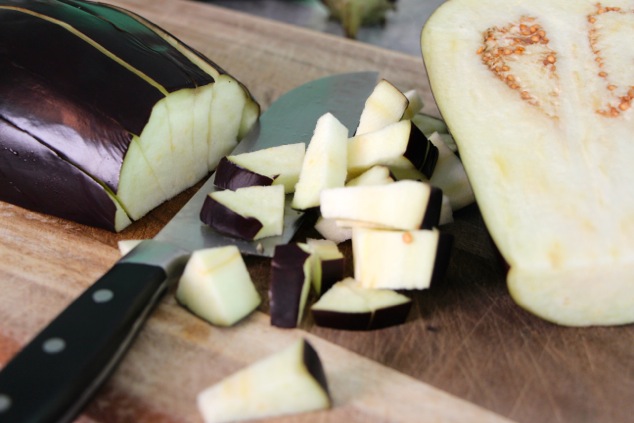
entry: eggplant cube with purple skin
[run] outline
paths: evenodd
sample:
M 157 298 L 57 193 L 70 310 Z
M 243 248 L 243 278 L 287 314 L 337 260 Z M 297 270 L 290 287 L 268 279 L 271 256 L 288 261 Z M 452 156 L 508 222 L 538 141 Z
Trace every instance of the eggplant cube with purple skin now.
M 194 251 L 187 263 L 178 285 L 176 293 L 176 298 L 181 304 L 200 317 L 215 325 L 222 326 L 232 326 L 255 310 L 261 302 L 261 298 L 254 285 L 237 246 L 225 246 Z
M 401 120 L 383 127 L 374 131 L 356 135 L 349 140 L 348 147 L 348 176 L 357 176 L 374 166 L 379 165 L 387 166 L 398 179 L 424 179 L 432 176 L 438 157 L 438 151 L 435 145 L 409 120 Z
M 413 230 L 421 228 L 431 228 L 438 225 L 442 203 L 442 191 L 425 182 L 408 180 L 404 180 L 388 184 L 380 185 L 356 186 L 326 189 L 322 192 L 320 209 L 322 217 L 328 219 L 333 219 L 343 226 L 363 226 L 390 229 Z
M 221 160 L 216 170 L 214 183 L 218 188 L 235 190 L 243 187 L 255 185 L 283 185 L 287 194 L 293 192 L 298 181 L 307 145 L 301 142 L 297 143 L 272 147 L 256 151 L 227 156 Z
M 197 399 L 198 408 L 205 423 L 224 423 L 273 417 L 329 409 L 332 403 L 326 376 L 318 353 L 306 340 L 300 339 L 283 350 L 250 365 L 240 370 L 199 393 Z
M 272 325 L 283 328 L 293 328 L 299 325 L 303 316 L 311 286 L 312 264 L 311 254 L 299 243 L 276 245 L 271 263 L 271 272 L 269 284 L 270 316 Z
M 345 271 L 345 257 L 334 241 L 325 239 L 307 239 L 306 244 L 299 244 L 303 249 L 311 254 L 312 260 L 311 282 L 317 294 L 319 296 L 331 288 L 334 283 L 343 279 Z
M 357 281 L 352 278 L 347 278 L 336 283 L 311 306 L 311 310 L 315 323 L 319 326 L 348 330 L 371 330 L 384 328 L 404 323 L 411 307 L 411 299 L 403 294 L 387 289 L 377 289 L 365 288 Z
M 256 240 L 267 237 L 281 235 L 283 231 L 285 200 L 284 187 L 280 185 L 273 185 L 269 186 L 253 186 L 241 188 L 235 191 L 229 190 L 214 191 L 207 196 L 203 204 L 200 214 L 201 221 L 218 232 L 234 237 L 247 240 Z
M 428 288 L 442 279 L 448 266 L 453 239 L 450 234 L 443 233 L 436 229 L 428 230 L 398 231 L 363 228 L 353 228 L 352 243 L 354 266 L 354 277 L 362 286 L 367 288 L 405 290 Z

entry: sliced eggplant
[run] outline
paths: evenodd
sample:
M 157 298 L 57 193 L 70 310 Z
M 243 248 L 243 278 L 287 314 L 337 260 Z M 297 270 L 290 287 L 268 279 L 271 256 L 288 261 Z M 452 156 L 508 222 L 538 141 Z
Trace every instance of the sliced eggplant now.
M 354 263 L 354 277 L 363 287 L 398 290 L 403 289 L 425 289 L 441 281 L 444 277 L 448 264 L 453 241 L 453 237 L 436 229 L 428 230 L 402 231 L 391 231 L 363 228 L 353 228 L 352 243 Z
M 199 393 L 197 400 L 198 408 L 205 423 L 223 423 L 268 418 L 331 408 L 332 404 L 325 372 L 317 352 L 307 340 L 301 339 L 281 351 L 254 363 L 242 369 Z
M 378 185 L 382 185 L 394 182 L 395 179 L 387 166 L 376 165 L 372 167 L 358 176 L 348 181 L 345 186 L 357 186 Z
M 384 328 L 405 323 L 411 307 L 411 299 L 404 295 L 388 289 L 371 289 L 362 287 L 359 282 L 350 277 L 336 283 L 311 306 L 311 310 L 315 323 L 319 326 L 348 330 L 372 330 Z
M 434 172 L 429 180 L 429 183 L 441 189 L 444 195 L 448 197 L 452 210 L 457 211 L 475 202 L 475 196 L 465 169 L 461 160 L 446 144 L 439 133 L 434 133 L 429 137 L 430 142 L 434 144 L 438 152 L 438 160 L 435 167 Z
M 414 124 L 429 138 L 433 133 L 437 132 L 443 134 L 449 133 L 448 127 L 444 121 L 440 118 L 423 113 L 418 112 L 411 119 Z
M 255 240 L 271 236 L 281 235 L 283 230 L 285 200 L 284 187 L 280 185 L 274 186 L 253 186 L 241 188 L 235 191 L 229 190 L 214 191 L 206 197 L 200 212 L 200 220 L 218 232 L 231 236 L 247 240 Z
M 352 236 L 352 229 L 348 227 L 339 226 L 335 219 L 327 219 L 322 216 L 319 216 L 315 224 L 315 228 L 320 235 L 326 239 L 334 242 L 337 244 L 350 240 Z
M 312 266 L 311 253 L 306 251 L 302 246 L 296 243 L 276 245 L 271 262 L 271 275 L 269 287 L 271 325 L 283 328 L 293 328 L 299 325 L 303 316 L 311 285 Z
M 215 185 L 220 188 L 234 190 L 242 187 L 254 185 L 283 185 L 286 193 L 292 193 L 299 178 L 305 154 L 306 144 L 302 143 L 291 144 L 273 147 L 251 152 L 228 156 L 221 160 L 216 170 L 215 177 Z
M 327 239 L 307 239 L 305 245 L 304 249 L 310 253 L 312 258 L 311 275 L 311 283 L 318 297 L 328 290 L 337 282 L 344 278 L 345 268 L 345 258 L 335 242 Z
M 320 194 L 322 190 L 326 188 L 344 186 L 347 175 L 347 148 L 348 130 L 332 113 L 327 113 L 319 118 L 316 124 L 314 132 L 305 154 L 292 202 L 292 207 L 301 211 L 319 206 Z
M 415 116 L 420 113 L 424 106 L 424 103 L 417 90 L 413 89 L 408 91 L 404 92 L 405 97 L 408 99 L 408 105 L 403 115 L 403 119 L 411 119 Z
M 361 135 L 366 133 L 373 132 L 402 119 L 408 107 L 408 99 L 400 90 L 387 80 L 381 79 L 377 84 L 373 91 L 366 100 L 355 135 Z
M 409 120 L 401 120 L 375 131 L 355 136 L 350 139 L 348 145 L 348 176 L 356 176 L 376 165 L 388 166 L 398 179 L 423 179 L 431 176 L 438 158 L 438 150 L 419 129 Z
M 261 298 L 254 285 L 240 252 L 236 246 L 231 245 L 194 251 L 187 263 L 178 283 L 176 298 L 178 302 L 195 314 L 214 325 L 221 326 L 232 326 L 247 316 L 256 309 L 261 302 Z
M 413 230 L 421 228 L 431 228 L 438 225 L 441 209 L 443 195 L 441 190 L 427 183 L 419 181 L 404 180 L 389 184 L 379 185 L 353 186 L 327 189 L 322 192 L 320 209 L 322 217 L 329 219 L 334 219 L 343 226 L 360 226 L 391 229 Z
M 442 5 L 428 21 L 422 33 L 422 50 L 433 93 L 439 108 L 457 144 L 482 215 L 495 244 L 510 267 L 507 278 L 510 293 L 518 304 L 546 320 L 568 326 L 608 325 L 634 323 L 634 181 L 632 170 L 634 120 L 631 36 L 634 32 L 634 13 L 630 2 L 616 0 L 610 2 L 553 0 L 510 2 L 502 0 L 453 0 Z
M 119 231 L 161 203 L 196 183 L 210 171 L 221 157 L 246 133 L 258 117 L 259 107 L 245 87 L 210 61 L 163 30 L 137 15 L 106 4 L 71 0 L 15 1 L 1 0 L 0 6 L 0 146 L 6 153 L 0 163 L 0 199 L 33 210 L 112 230 Z

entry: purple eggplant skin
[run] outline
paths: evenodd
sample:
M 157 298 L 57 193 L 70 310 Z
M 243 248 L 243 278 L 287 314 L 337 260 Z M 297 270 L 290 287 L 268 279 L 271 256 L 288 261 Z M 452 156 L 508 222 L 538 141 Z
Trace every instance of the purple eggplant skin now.
M 331 288 L 336 282 L 340 281 L 344 278 L 345 272 L 345 257 L 326 260 L 321 260 L 321 280 L 319 296 Z
M 294 243 L 277 245 L 271 262 L 271 273 L 269 289 L 271 325 L 282 328 L 296 328 L 300 319 L 300 311 L 302 307 L 302 294 L 305 288 L 305 284 L 310 282 L 309 277 L 306 273 L 306 263 L 311 256 L 298 245 Z
M 431 277 L 430 288 L 436 287 L 442 283 L 449 265 L 454 241 L 453 235 L 451 234 L 441 232 L 439 235 L 434 264 L 434 266 Z
M 170 93 L 183 88 L 194 88 L 214 83 L 214 78 L 186 57 L 173 43 L 177 43 L 221 74 L 227 73 L 201 54 L 181 43 L 175 37 L 137 15 L 119 8 L 101 3 L 70 0 L 0 0 L 0 117 L 5 128 L 0 136 L 0 149 L 15 152 L 22 157 L 37 157 L 36 161 L 13 163 L 4 158 L 0 171 L 5 182 L 0 185 L 0 199 L 36 211 L 115 231 L 116 207 L 108 193 L 116 195 L 123 161 L 134 136 L 139 136 L 147 124 L 154 105 Z M 21 145 L 25 133 L 30 135 L 29 145 Z
M 437 162 L 439 154 L 437 147 L 434 146 L 414 123 L 410 121 L 410 135 L 406 150 L 403 156 L 408 159 L 417 170 L 421 171 L 425 177 L 430 178 Z
M 215 172 L 214 185 L 221 189 L 227 189 L 234 190 L 245 187 L 254 186 L 269 186 L 273 184 L 274 179 L 254 172 L 236 164 L 226 157 L 223 157 L 219 162 Z
M 381 329 L 402 324 L 407 320 L 411 307 L 411 301 L 408 302 L 367 312 L 350 312 L 330 310 L 312 310 L 312 314 L 316 325 L 335 329 L 355 331 L 365 331 Z
M 215 200 L 211 196 L 207 196 L 200 211 L 200 219 L 202 222 L 218 232 L 230 236 L 246 240 L 253 240 L 263 226 L 261 222 L 256 218 L 243 216 Z
M 305 338 L 303 341 L 303 361 L 306 368 L 315 381 L 321 386 L 323 390 L 328 396 L 330 399 L 330 393 L 326 376 L 323 366 L 317 352 L 314 348 Z
M 420 228 L 423 229 L 431 229 L 438 226 L 440 219 L 442 204 L 443 193 L 441 189 L 432 185 L 431 188 L 427 208 L 423 217 Z
M 113 230 L 112 221 L 115 211 L 115 205 L 102 187 L 85 173 L 65 160 L 61 160 L 53 150 L 47 148 L 31 135 L 0 118 L 0 190 L 3 200 L 30 210 L 46 210 L 50 215 L 63 216 L 83 224 Z M 46 172 L 33 169 L 45 168 Z

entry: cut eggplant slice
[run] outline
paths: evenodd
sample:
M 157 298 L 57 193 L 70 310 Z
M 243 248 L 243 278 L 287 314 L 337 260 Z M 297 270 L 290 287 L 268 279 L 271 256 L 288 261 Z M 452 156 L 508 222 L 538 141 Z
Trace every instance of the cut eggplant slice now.
M 350 240 L 352 236 L 352 229 L 348 227 L 339 226 L 335 219 L 327 219 L 320 215 L 315 224 L 315 228 L 320 235 L 326 239 L 334 242 L 337 244 Z
M 307 239 L 304 249 L 310 253 L 312 261 L 311 270 L 311 283 L 318 297 L 328 290 L 337 282 L 344 278 L 345 268 L 345 258 L 335 242 L 327 239 Z
M 222 423 L 267 418 L 331 408 L 331 400 L 326 377 L 321 361 L 315 349 L 306 340 L 301 339 L 283 350 L 242 369 L 199 393 L 197 400 L 198 407 L 205 423 Z
M 502 0 L 453 0 L 442 5 L 427 22 L 422 34 L 422 50 L 433 93 L 439 108 L 457 144 L 485 222 L 494 242 L 510 267 L 507 279 L 510 293 L 519 305 L 551 322 L 573 326 L 625 324 L 634 322 L 634 181 L 632 169 L 634 120 L 634 81 L 630 70 L 633 53 L 631 37 L 634 32 L 634 15 L 631 2 L 616 0 L 610 2 L 553 0 L 510 2 Z
M 14 162 L 6 155 L 1 164 L 0 199 L 36 211 L 115 231 L 119 231 L 155 207 L 202 179 L 257 120 L 259 107 L 244 86 L 207 59 L 143 18 L 122 9 L 99 3 L 69 0 L 35 1 L 2 1 L 0 7 L 0 144 L 3 151 L 13 151 Z
M 347 182 L 345 186 L 358 186 L 379 185 L 383 185 L 394 182 L 395 180 L 387 166 L 382 166 L 378 165 L 372 167 L 360 175 L 355 178 L 351 179 Z
M 411 119 L 414 124 L 429 138 L 433 133 L 437 132 L 443 134 L 450 133 L 446 124 L 442 119 L 423 113 L 416 113 Z
M 389 184 L 379 185 L 357 186 L 327 189 L 322 192 L 320 212 L 323 217 L 329 219 L 333 219 L 345 226 L 360 226 L 391 229 L 413 230 L 421 228 L 431 228 L 438 225 L 442 201 L 442 191 L 428 183 L 417 181 L 404 180 Z
M 415 116 L 420 113 L 424 106 L 423 101 L 418 92 L 414 89 L 404 92 L 404 94 L 408 101 L 408 105 L 403 115 L 403 119 L 411 119 Z
M 435 166 L 438 155 L 437 149 L 418 128 L 409 120 L 401 120 L 374 131 L 354 136 L 348 141 L 348 176 L 357 176 L 372 167 L 378 165 L 388 166 L 398 179 L 422 179 L 431 176 Z
M 251 152 L 228 156 L 222 159 L 217 168 L 215 176 L 215 185 L 220 188 L 234 190 L 242 187 L 254 185 L 283 185 L 286 193 L 292 193 L 298 180 L 305 154 L 306 144 L 302 143 L 296 143 L 287 145 L 278 146 Z
M 411 307 L 411 298 L 392 290 L 382 289 L 370 289 L 362 287 L 359 282 L 351 278 L 347 278 L 335 284 L 326 292 L 311 307 L 311 312 L 315 321 L 318 326 L 349 330 L 371 330 L 384 328 L 404 323 L 406 320 Z
M 298 326 L 301 321 L 310 290 L 312 269 L 311 254 L 300 245 L 296 243 L 276 245 L 271 263 L 271 276 L 269 290 L 271 325 L 283 328 L 293 328 Z
M 327 113 L 318 119 L 313 135 L 307 148 L 292 202 L 292 207 L 301 211 L 319 206 L 320 194 L 323 189 L 327 188 L 344 186 L 347 175 L 347 148 L 348 130 L 334 115 Z
M 285 200 L 284 187 L 280 185 L 274 186 L 250 186 L 233 191 L 229 190 L 215 191 L 208 195 L 203 204 L 200 214 L 201 221 L 220 233 L 247 240 L 255 240 L 271 236 L 281 235 L 283 230 Z
M 386 126 L 399 121 L 403 118 L 408 106 L 408 99 L 400 90 L 387 80 L 383 79 L 377 83 L 373 91 L 367 99 L 365 103 L 355 135 L 361 135 L 367 133 L 376 131 Z
M 461 160 L 445 143 L 439 133 L 435 133 L 430 136 L 430 141 L 436 146 L 438 153 L 438 160 L 435 167 L 434 172 L 429 180 L 429 183 L 441 189 L 445 195 L 449 198 L 452 209 L 456 211 L 474 203 L 475 201 L 475 196 L 468 177 Z
M 362 228 L 353 228 L 352 242 L 354 265 L 354 277 L 363 287 L 370 288 L 393 289 L 423 289 L 427 288 L 443 279 L 449 260 L 454 237 L 449 234 L 443 233 L 436 229 L 411 231 L 391 231 Z
M 262 301 L 254 285 L 238 248 L 232 245 L 223 247 L 211 248 L 194 251 L 187 263 L 178 284 L 176 295 L 177 301 L 196 315 L 217 326 L 232 326 L 255 310 Z

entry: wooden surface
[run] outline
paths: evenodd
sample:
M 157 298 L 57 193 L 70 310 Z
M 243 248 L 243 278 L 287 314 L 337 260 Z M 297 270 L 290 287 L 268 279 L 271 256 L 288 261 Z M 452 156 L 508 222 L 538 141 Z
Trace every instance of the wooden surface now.
M 259 311 L 233 329 L 216 329 L 179 308 L 171 294 L 162 301 L 119 368 L 78 420 L 82 422 L 200 422 L 194 399 L 197 392 L 236 370 L 287 345 L 298 337 L 309 337 L 323 360 L 335 403 L 333 410 L 275 419 L 281 422 L 499 422 L 513 420 L 520 422 L 627 422 L 634 414 L 634 326 L 599 328 L 565 328 L 549 324 L 523 311 L 512 302 L 505 288 L 504 273 L 475 207 L 457 214 L 455 223 L 442 228 L 456 236 L 456 245 L 444 285 L 414 295 L 414 306 L 406 325 L 365 333 L 332 330 L 315 327 L 309 317 L 298 330 L 282 330 L 269 326 L 266 300 Z M 265 109 L 278 95 L 308 80 L 338 72 L 375 70 L 403 90 L 415 88 L 424 96 L 427 112 L 436 113 L 421 59 L 196 3 L 174 0 L 113 0 L 117 4 L 142 14 L 209 56 L 249 87 Z M 57 313 L 119 258 L 116 240 L 152 237 L 191 194 L 192 189 L 162 206 L 121 234 L 113 234 L 0 204 L 0 357 L 0 364 L 6 362 Z M 251 258 L 246 261 L 263 297 L 267 294 L 268 260 Z

